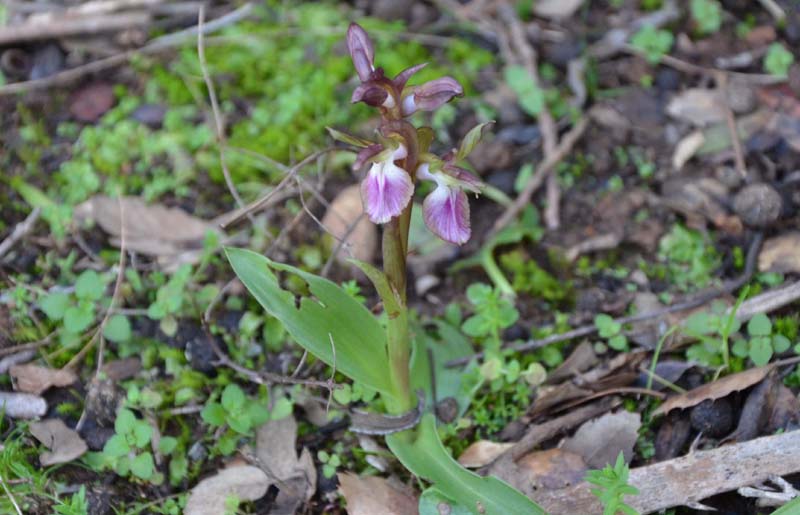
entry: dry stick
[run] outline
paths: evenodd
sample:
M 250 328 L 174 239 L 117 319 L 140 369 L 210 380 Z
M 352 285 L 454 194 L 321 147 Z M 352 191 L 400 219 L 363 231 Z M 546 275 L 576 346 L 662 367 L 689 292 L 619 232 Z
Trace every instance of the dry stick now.
M 640 490 L 638 495 L 626 497 L 626 503 L 641 513 L 654 513 L 671 507 L 685 505 L 724 492 L 763 481 L 773 475 L 782 476 L 800 471 L 800 431 L 792 431 L 727 445 L 706 451 L 697 451 L 681 457 L 646 466 L 631 469 L 628 484 Z M 583 482 L 576 485 L 558 490 L 540 490 L 534 494 L 534 499 L 549 513 L 602 513 L 603 508 L 598 499 L 591 492 L 592 485 Z
M 207 87 L 214 120 L 216 137 L 219 150 L 219 157 L 225 181 L 227 187 L 240 209 L 244 209 L 244 204 L 232 180 L 225 156 L 225 151 L 227 143 L 224 124 L 221 115 L 213 82 L 208 71 L 203 40 L 203 29 L 205 14 L 205 6 L 201 4 L 198 15 L 197 48 L 198 58 L 203 78 Z M 251 222 L 255 225 L 255 220 L 249 212 L 247 215 Z
M 0 46 L 5 46 L 17 43 L 55 39 L 79 35 L 93 35 L 103 33 L 122 31 L 128 29 L 145 26 L 152 20 L 149 13 L 142 11 L 135 12 L 76 17 L 60 16 L 50 22 L 26 23 L 15 26 L 0 27 Z
M 583 116 L 561 140 L 552 156 L 545 159 L 540 163 L 535 172 L 528 180 L 524 188 L 510 206 L 504 212 L 496 222 L 485 238 L 485 241 L 489 241 L 514 220 L 530 201 L 532 196 L 541 185 L 546 177 L 551 173 L 557 164 L 561 162 L 569 153 L 588 127 L 589 122 L 587 117 Z
M 41 213 L 41 209 L 37 207 L 21 222 L 16 225 L 10 235 L 1 242 L 0 243 L 0 257 L 4 256 L 16 243 L 32 230 Z
M 515 462 L 541 443 L 552 438 L 565 431 L 592 418 L 607 412 L 621 403 L 620 399 L 607 397 L 593 404 L 581 407 L 559 417 L 540 424 L 530 426 L 522 438 L 506 451 Z
M 121 287 L 124 276 L 124 272 L 126 260 L 125 238 L 124 209 L 121 197 L 118 196 L 118 203 L 120 211 L 121 232 L 120 233 L 120 258 L 118 264 L 118 270 L 110 305 L 96 330 L 90 340 L 63 368 L 68 369 L 74 369 L 83 359 L 99 338 L 100 341 L 97 371 L 99 372 L 102 362 L 102 353 L 104 350 L 104 338 L 102 333 L 113 312 L 113 308 L 118 301 L 121 293 Z
M 733 292 L 748 282 L 755 272 L 758 256 L 764 237 L 762 232 L 757 232 L 754 237 L 749 247 L 744 272 L 737 278 L 726 282 L 722 287 L 701 293 L 695 298 L 653 311 L 640 314 L 616 318 L 614 322 L 621 324 L 626 324 L 658 318 L 671 313 L 683 311 L 703 305 L 721 295 Z M 524 352 L 534 350 L 555 343 L 585 336 L 595 333 L 597 329 L 596 325 L 590 324 L 562 333 L 512 346 L 504 346 L 516 352 Z M 796 295 L 800 296 L 800 281 L 792 285 L 794 288 L 773 302 L 766 305 L 780 307 L 797 298 L 791 296 Z M 474 358 L 483 358 L 484 352 L 479 353 L 449 361 L 445 367 L 452 367 L 466 364 Z M 748 301 L 752 301 L 763 310 L 763 301 L 757 302 L 756 298 L 774 295 L 778 292 L 768 292 Z
M 18 352 L 22 352 L 28 350 L 37 349 L 50 343 L 53 337 L 58 331 L 53 331 L 44 338 L 38 341 L 21 344 L 14 346 L 6 348 L 0 349 L 0 357 L 5 357 L 3 356 L 14 354 Z
M 734 152 L 736 169 L 739 174 L 744 181 L 748 183 L 748 174 L 743 150 L 739 134 L 737 128 L 733 112 L 727 97 L 728 75 L 722 72 L 716 74 L 718 86 L 722 91 L 724 96 L 720 103 L 725 115 L 726 123 L 729 131 Z
M 271 191 L 261 198 L 254 201 L 233 213 L 230 219 L 221 224 L 221 229 L 226 229 L 239 221 L 246 216 L 257 212 L 269 205 L 270 200 L 285 186 L 289 183 L 300 170 L 307 165 L 327 153 L 341 149 L 337 147 L 331 147 L 315 152 L 289 168 L 286 169 L 286 174 L 279 184 Z M 265 156 L 253 153 L 250 155 L 257 155 L 273 163 L 278 163 Z M 286 165 L 280 165 L 282 168 Z
M 126 62 L 134 56 L 157 53 L 180 45 L 200 32 L 196 27 L 187 29 L 157 38 L 141 48 L 124 52 L 75 67 L 44 78 L 9 84 L 0 87 L 0 96 L 67 85 L 87 75 L 105 70 L 119 65 Z M 250 2 L 229 13 L 206 24 L 203 31 L 204 34 L 211 33 L 231 24 L 237 23 L 251 14 L 253 6 Z
M 516 54 L 528 73 L 535 87 L 542 90 L 541 81 L 538 71 L 538 58 L 535 49 L 529 44 L 521 23 L 514 10 L 510 5 L 502 4 L 499 8 L 501 16 L 507 25 L 511 41 L 516 50 Z M 538 115 L 539 125 L 541 129 L 545 161 L 549 159 L 556 153 L 558 139 L 557 126 L 547 106 L 543 105 L 541 111 Z M 546 224 L 549 230 L 556 230 L 560 224 L 559 218 L 560 190 L 555 174 L 549 174 L 547 185 L 547 205 L 545 213 Z
M 23 513 L 15 498 L 5 482 L 4 478 L 0 475 L 0 484 L 2 484 L 3 489 L 14 507 L 18 515 L 23 515 Z

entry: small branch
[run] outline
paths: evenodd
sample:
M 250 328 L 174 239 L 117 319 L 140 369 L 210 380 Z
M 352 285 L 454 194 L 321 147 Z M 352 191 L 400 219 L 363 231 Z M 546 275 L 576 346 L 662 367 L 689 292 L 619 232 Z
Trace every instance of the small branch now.
M 754 237 L 749 247 L 744 271 L 741 276 L 726 282 L 722 287 L 698 294 L 695 298 L 654 311 L 640 314 L 616 318 L 614 322 L 621 324 L 634 323 L 661 317 L 665 315 L 698 307 L 726 293 L 731 293 L 746 284 L 752 277 L 755 272 L 757 262 L 757 258 L 763 242 L 763 233 L 758 232 Z M 800 297 L 800 281 L 783 289 L 762 294 L 743 303 L 736 315 L 738 319 L 749 319 L 753 314 L 770 309 L 776 309 Z M 517 352 L 528 352 L 555 343 L 594 334 L 598 328 L 593 324 L 588 324 L 566 332 L 512 346 L 503 346 Z M 484 353 L 480 352 L 473 355 L 452 360 L 447 363 L 445 367 L 452 367 L 466 364 L 474 358 L 482 358 Z
M 84 76 L 100 72 L 124 63 L 133 57 L 139 55 L 153 54 L 173 48 L 184 43 L 200 31 L 195 27 L 157 38 L 141 48 L 124 52 L 69 69 L 44 78 L 8 84 L 0 87 L 0 96 L 8 95 L 54 87 L 64 86 L 80 79 Z M 240 21 L 251 14 L 253 6 L 250 2 L 241 7 L 205 25 L 203 33 L 208 34 Z
M 4 256 L 15 244 L 32 230 L 41 213 L 41 209 L 37 207 L 31 211 L 24 221 L 21 222 L 16 225 L 10 235 L 1 242 L 0 243 L 0 257 Z
M 111 32 L 117 32 L 136 27 L 146 26 L 151 20 L 150 14 L 144 11 L 127 12 L 107 15 L 78 16 L 60 16 L 46 22 L 25 23 L 14 26 L 0 27 L 0 46 L 7 46 L 19 43 L 55 39 L 80 35 L 93 35 Z
M 544 159 L 537 167 L 535 172 L 528 180 L 523 190 L 498 219 L 483 241 L 489 241 L 503 229 L 511 223 L 530 201 L 533 195 L 553 170 L 571 151 L 588 127 L 589 123 L 587 116 L 583 116 L 561 140 L 552 156 Z

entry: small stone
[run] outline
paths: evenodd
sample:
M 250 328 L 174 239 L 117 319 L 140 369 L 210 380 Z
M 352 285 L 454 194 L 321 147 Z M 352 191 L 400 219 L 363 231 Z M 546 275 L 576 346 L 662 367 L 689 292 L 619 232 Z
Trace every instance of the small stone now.
M 779 219 L 783 208 L 782 196 L 770 185 L 762 183 L 748 185 L 738 192 L 735 197 L 733 203 L 736 214 L 740 217 L 744 224 L 752 227 L 761 228 L 767 227 Z
M 448 397 L 441 400 L 436 404 L 435 412 L 439 420 L 444 423 L 449 423 L 454 421 L 458 415 L 458 402 L 452 397 Z
M 147 126 L 152 129 L 157 129 L 161 127 L 166 111 L 166 107 L 159 104 L 142 104 L 131 114 L 131 118 Z
M 692 428 L 710 437 L 715 438 L 721 437 L 729 433 L 733 426 L 733 410 L 729 401 L 723 398 L 714 401 L 710 400 L 704 401 L 693 408 L 691 412 L 690 419 Z
M 681 74 L 677 71 L 668 67 L 662 66 L 657 69 L 654 82 L 657 88 L 662 91 L 675 91 L 679 89 L 681 82 Z

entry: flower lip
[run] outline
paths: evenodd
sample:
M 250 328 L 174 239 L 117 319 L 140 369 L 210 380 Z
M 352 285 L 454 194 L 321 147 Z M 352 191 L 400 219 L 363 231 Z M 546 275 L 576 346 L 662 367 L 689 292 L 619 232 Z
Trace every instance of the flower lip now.
M 469 205 L 466 195 L 460 188 L 439 184 L 425 199 L 423 203 L 423 217 L 426 224 L 431 231 L 444 240 L 456 244 L 461 245 L 467 242 L 471 235 Z
M 401 145 L 383 160 L 374 162 L 361 185 L 362 202 L 366 213 L 374 223 L 385 223 L 397 216 L 404 210 L 410 201 L 413 194 L 414 188 L 411 178 L 405 170 L 396 165 L 394 161 L 406 157 L 407 153 L 405 146 Z
M 411 114 L 418 109 L 426 111 L 430 111 L 434 110 L 458 96 L 463 96 L 464 92 L 463 87 L 453 77 L 445 76 L 412 88 L 413 99 L 408 107 L 415 110 L 407 112 L 404 110 L 405 115 Z

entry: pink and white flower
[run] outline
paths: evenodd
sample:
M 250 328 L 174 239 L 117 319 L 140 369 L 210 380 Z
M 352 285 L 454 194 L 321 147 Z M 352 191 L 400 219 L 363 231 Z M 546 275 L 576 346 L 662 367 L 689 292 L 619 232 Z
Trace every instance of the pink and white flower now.
M 465 190 L 479 193 L 482 185 L 481 181 L 465 170 L 446 162 L 440 171 L 431 172 L 429 163 L 423 163 L 417 169 L 417 177 L 436 182 L 436 188 L 425 199 L 423 203 L 423 217 L 426 224 L 431 231 L 445 241 L 461 245 L 468 241 L 471 235 L 469 202 Z
M 414 191 L 414 186 L 411 178 L 407 171 L 395 164 L 395 161 L 403 159 L 408 155 L 405 147 L 401 144 L 394 150 L 389 150 L 381 152 L 374 157 L 376 158 L 361 185 L 361 195 L 365 211 L 372 222 L 379 224 L 385 223 L 402 213 L 410 201 Z

